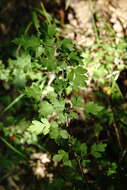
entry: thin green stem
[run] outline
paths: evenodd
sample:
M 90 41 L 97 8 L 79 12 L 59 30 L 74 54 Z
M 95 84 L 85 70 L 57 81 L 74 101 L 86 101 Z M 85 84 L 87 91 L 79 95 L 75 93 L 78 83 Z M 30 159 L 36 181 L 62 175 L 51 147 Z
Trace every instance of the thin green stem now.
M 1 115 L 7 111 L 11 108 L 22 98 L 23 98 L 24 94 L 22 94 L 20 95 L 7 106 L 0 114 Z
M 95 18 L 94 18 L 93 5 L 92 0 L 89 0 L 89 5 L 92 17 L 92 21 L 93 29 L 95 33 L 97 41 L 98 43 L 99 41 L 99 35 L 98 30 L 96 24 Z
M 16 153 L 20 156 L 24 158 L 25 159 L 27 159 L 25 155 L 17 149 L 4 138 L 2 137 L 0 137 L 1 141 L 5 143 L 6 145 L 7 146 L 13 151 Z

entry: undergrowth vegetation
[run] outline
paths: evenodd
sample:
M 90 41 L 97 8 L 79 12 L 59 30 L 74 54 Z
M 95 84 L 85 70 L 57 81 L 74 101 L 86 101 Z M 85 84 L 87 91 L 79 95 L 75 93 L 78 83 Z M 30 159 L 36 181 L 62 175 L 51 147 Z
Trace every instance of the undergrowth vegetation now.
M 126 88 L 126 81 L 124 81 L 125 87 L 121 86 L 120 72 L 126 68 L 127 50 L 127 42 L 123 39 L 116 43 L 113 38 L 107 42 L 100 40 L 91 47 L 79 51 L 70 39 L 64 39 L 60 37 L 56 24 L 46 12 L 42 14 L 47 18 L 43 22 L 38 19 L 38 14 L 34 11 L 33 18 L 33 23 L 29 25 L 24 34 L 16 39 L 12 42 L 15 46 L 9 59 L 5 62 L 5 58 L 0 63 L 0 84 L 1 88 L 0 93 L 0 137 L 1 155 L 0 164 L 4 171 L 1 180 L 1 184 L 6 178 L 6 172 L 10 174 L 17 167 L 31 168 L 33 175 L 36 175 L 41 184 L 40 188 L 50 190 L 57 189 L 61 190 L 65 188 L 75 190 L 88 189 L 106 189 L 111 190 L 124 189 L 126 184 L 127 158 L 127 109 L 126 98 L 121 88 Z M 34 158 L 40 160 L 39 170 Z M 34 186 L 30 188 L 36 190 Z

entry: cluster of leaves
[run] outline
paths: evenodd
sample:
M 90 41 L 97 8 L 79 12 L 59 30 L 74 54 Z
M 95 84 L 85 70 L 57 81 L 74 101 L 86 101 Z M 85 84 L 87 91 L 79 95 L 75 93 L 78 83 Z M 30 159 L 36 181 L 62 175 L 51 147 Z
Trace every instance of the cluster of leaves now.
M 119 176 L 118 174 L 122 169 L 120 165 L 125 159 L 127 149 L 121 143 L 121 136 L 119 130 L 123 130 L 126 137 L 126 132 L 125 125 L 127 124 L 126 115 L 126 111 L 121 105 L 119 112 L 114 105 L 115 101 L 113 94 L 120 96 L 120 91 L 116 81 L 121 70 L 125 67 L 123 60 L 127 58 L 125 53 L 126 47 L 125 43 L 104 45 L 98 44 L 92 49 L 85 50 L 82 54 L 76 48 L 70 39 L 61 39 L 58 34 L 57 28 L 50 17 L 45 13 L 47 21 L 41 22 L 36 13 L 33 13 L 33 20 L 36 31 L 34 35 L 27 32 L 12 42 L 18 47 L 6 64 L 1 61 L 0 64 L 1 71 L 0 75 L 1 87 L 4 90 L 1 93 L 1 117 L 0 128 L 2 136 L 0 140 L 12 150 L 8 153 L 12 155 L 15 153 L 19 155 L 19 160 L 26 158 L 35 150 L 33 146 L 38 150 L 45 152 L 51 155 L 54 167 L 61 168 L 64 174 L 55 174 L 54 180 L 52 184 L 44 183 L 45 189 L 62 189 L 66 187 L 68 189 L 96 189 L 105 187 L 105 183 L 102 179 L 107 180 L 109 189 L 115 189 Z M 89 77 L 94 80 L 96 84 L 100 85 L 102 89 L 108 88 L 111 93 L 98 92 L 100 100 L 106 99 L 106 103 L 102 101 L 94 101 L 84 102 L 84 98 L 80 91 L 83 88 L 87 89 L 89 81 Z M 81 130 L 84 135 L 83 139 L 74 134 L 76 126 L 70 126 L 71 120 L 79 121 L 79 125 L 77 131 Z M 90 127 L 93 133 L 89 136 L 85 131 Z M 5 167 L 9 155 L 7 155 L 3 161 Z M 80 126 L 80 119 L 85 122 L 84 126 Z M 114 185 L 110 184 L 110 179 L 114 179 Z M 82 118 L 79 117 L 81 111 Z M 115 154 L 115 159 L 112 158 Z

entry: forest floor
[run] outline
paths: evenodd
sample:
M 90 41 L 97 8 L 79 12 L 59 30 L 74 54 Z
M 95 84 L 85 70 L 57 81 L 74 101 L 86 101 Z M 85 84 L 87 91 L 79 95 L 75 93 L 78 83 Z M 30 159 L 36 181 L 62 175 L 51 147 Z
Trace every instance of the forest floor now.
M 106 23 L 109 27 L 115 31 L 116 36 L 116 40 L 126 35 L 127 19 L 127 6 L 126 1 L 122 0 L 115 1 L 106 0 L 108 1 L 102 0 L 93 1 L 91 0 L 78 0 L 66 1 L 71 3 L 68 5 L 63 1 L 58 1 L 58 3 L 50 3 L 46 0 L 43 2 L 45 6 L 47 11 L 49 12 L 55 17 L 61 21 L 64 25 L 63 35 L 72 39 L 76 42 L 78 46 L 84 47 L 92 45 L 98 37 L 98 35 L 105 37 L 107 36 L 106 32 L 104 28 Z M 32 1 L 22 1 L 17 4 L 15 0 L 9 0 L 5 1 L 1 1 L 0 8 L 0 37 L 1 45 L 9 40 L 13 39 L 21 33 L 24 27 L 26 27 L 29 22 L 31 18 L 31 14 L 32 10 L 36 7 L 40 7 L 40 2 L 33 3 Z M 98 29 L 96 29 L 99 28 L 99 32 Z

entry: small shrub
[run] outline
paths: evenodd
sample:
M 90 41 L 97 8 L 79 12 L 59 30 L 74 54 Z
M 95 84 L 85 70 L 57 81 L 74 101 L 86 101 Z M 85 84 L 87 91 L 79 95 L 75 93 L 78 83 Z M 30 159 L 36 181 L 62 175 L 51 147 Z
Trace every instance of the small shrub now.
M 58 34 L 57 27 L 49 15 L 45 15 L 48 21 L 41 22 L 35 12 L 33 18 L 36 31 L 32 33 L 26 33 L 12 42 L 16 44 L 15 56 L 9 59 L 6 65 L 1 61 L 0 64 L 1 71 L 0 78 L 2 91 L 0 92 L 1 106 L 1 117 L 0 128 L 2 136 L 0 139 L 8 148 L 8 152 L 1 161 L 4 167 L 11 167 L 9 162 L 19 164 L 20 160 L 26 160 L 23 162 L 29 164 L 29 158 L 32 153 L 39 151 L 49 154 L 51 158 L 51 165 L 48 169 L 52 171 L 53 175 L 53 179 L 51 184 L 45 180 L 43 187 L 50 189 L 64 189 L 62 188 L 73 189 L 96 189 L 105 187 L 105 180 L 108 188 L 116 189 L 118 179 L 122 180 L 118 173 L 124 170 L 125 166 L 126 144 L 126 110 L 121 103 L 123 101 L 121 92 L 117 83 L 120 71 L 125 68 L 124 61 L 126 57 L 126 44 L 123 40 L 118 44 L 96 44 L 90 49 L 82 50 L 83 52 L 78 51 L 70 39 L 61 39 Z M 96 90 L 94 99 L 85 101 L 84 94 L 80 93 L 82 89 L 87 89 L 91 83 L 92 80 L 96 86 Z M 115 182 L 109 184 L 110 180 Z M 125 140 L 125 145 L 121 142 Z M 58 171 L 57 175 L 55 171 Z

